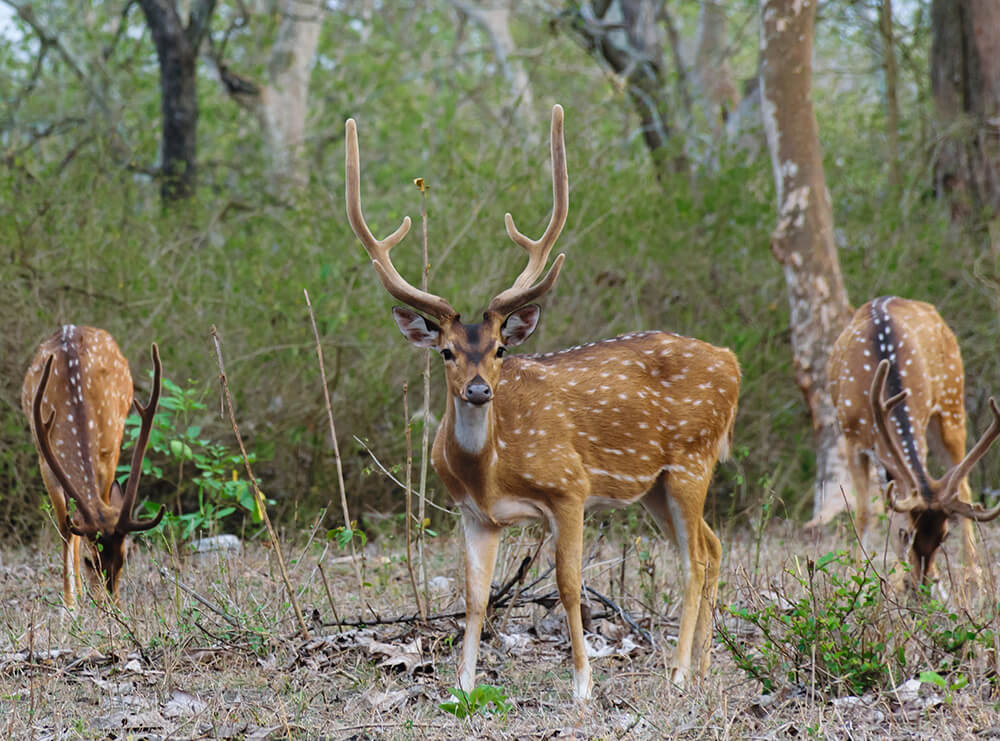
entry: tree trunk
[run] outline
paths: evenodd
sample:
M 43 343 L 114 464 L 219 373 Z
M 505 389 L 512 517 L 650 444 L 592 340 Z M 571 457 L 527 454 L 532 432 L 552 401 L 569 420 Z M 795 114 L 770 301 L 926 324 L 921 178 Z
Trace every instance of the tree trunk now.
M 479 25 L 488 35 L 498 64 L 510 90 L 510 101 L 509 110 L 512 118 L 519 118 L 529 139 L 535 137 L 538 127 L 531 82 L 524 65 L 514 56 L 517 50 L 510 29 L 510 16 L 514 0 L 451 0 L 452 4 L 462 13 Z
M 671 137 L 671 129 L 662 49 L 657 35 L 656 10 L 658 5 L 650 0 L 595 0 L 568 6 L 559 17 L 591 54 L 610 67 L 620 78 L 641 122 L 643 138 L 653 158 L 658 179 L 665 180 L 687 170 L 687 162 L 679 146 L 671 157 L 666 150 Z
M 160 70 L 162 126 L 161 163 L 161 197 L 167 202 L 186 198 L 193 193 L 196 173 L 198 104 L 196 90 L 196 77 L 198 52 L 215 5 L 215 0 L 199 0 L 191 10 L 188 24 L 184 24 L 173 0 L 140 0 L 157 52 Z
M 938 136 L 942 143 L 934 164 L 935 192 L 951 201 L 953 219 L 994 219 L 1000 211 L 1000 4 L 993 0 L 933 0 L 931 11 L 932 40 L 930 64 L 931 85 L 937 116 Z
M 230 96 L 257 118 L 263 132 L 271 162 L 272 185 L 277 193 L 284 194 L 290 190 L 301 190 L 308 185 L 308 165 L 305 154 L 305 128 L 308 109 L 309 82 L 325 10 L 317 0 L 280 0 L 281 20 L 269 63 L 269 83 L 260 86 L 238 75 L 217 59 L 221 79 Z
M 727 21 L 725 5 L 717 0 L 701 0 L 699 12 L 697 37 L 693 69 L 693 77 L 700 93 L 699 97 L 712 133 L 717 138 L 722 134 L 730 114 L 738 104 L 740 99 L 728 62 L 727 37 L 726 25 Z
M 880 29 L 883 45 L 883 65 L 885 80 L 887 123 L 887 148 L 889 185 L 894 192 L 901 186 L 901 178 L 899 170 L 899 110 L 897 93 L 898 79 L 895 51 L 892 9 L 892 0 L 880 0 Z
M 795 380 L 804 395 L 813 424 L 817 454 L 817 474 L 814 496 L 813 523 L 825 522 L 844 506 L 841 491 L 850 492 L 844 445 L 827 385 L 826 367 L 831 347 L 849 319 L 850 312 L 834 242 L 832 209 L 824 177 L 816 120 L 811 101 L 811 60 L 816 0 L 762 0 L 761 73 L 762 108 L 778 196 L 778 224 L 771 238 L 771 250 L 783 268 L 788 288 Z

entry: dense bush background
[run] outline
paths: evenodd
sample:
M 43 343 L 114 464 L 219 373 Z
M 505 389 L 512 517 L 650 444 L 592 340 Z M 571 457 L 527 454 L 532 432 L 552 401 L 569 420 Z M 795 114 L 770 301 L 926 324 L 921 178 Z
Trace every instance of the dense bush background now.
M 641 328 L 663 328 L 733 348 L 744 370 L 735 462 L 721 466 L 714 483 L 711 520 L 751 517 L 766 496 L 780 500 L 779 516 L 804 517 L 811 502 L 813 460 L 808 416 L 792 378 L 784 278 L 768 247 L 776 210 L 770 160 L 749 115 L 734 142 L 714 142 L 697 117 L 677 130 L 676 145 L 691 156 L 691 176 L 658 183 L 628 104 L 607 73 L 550 22 L 554 9 L 526 3 L 513 28 L 538 101 L 539 131 L 527 132 L 505 112 L 506 92 L 485 37 L 471 25 L 458 40 L 454 8 L 447 2 L 390 3 L 365 20 L 336 5 L 326 17 L 311 83 L 309 188 L 292 198 L 273 195 L 256 123 L 225 96 L 210 63 L 200 66 L 199 187 L 195 198 L 164 208 L 151 172 L 159 157 L 159 96 L 157 60 L 140 12 L 132 10 L 109 58 L 96 64 L 113 41 L 122 3 L 63 2 L 47 10 L 49 27 L 89 63 L 114 109 L 110 119 L 55 51 L 46 56 L 32 85 L 39 44 L 31 28 L 9 16 L 0 21 L 0 317 L 0 528 L 28 541 L 43 519 L 44 492 L 19 399 L 24 370 L 38 343 L 63 322 L 108 328 L 130 359 L 141 399 L 148 395 L 148 344 L 158 341 L 167 377 L 202 394 L 207 407 L 196 422 L 214 439 L 231 444 L 231 431 L 218 414 L 217 368 L 208 328 L 219 327 L 242 430 L 259 457 L 257 472 L 285 523 L 310 518 L 338 494 L 312 334 L 302 291 L 309 289 L 323 342 L 353 513 L 398 512 L 403 503 L 352 437 L 362 437 L 389 466 L 403 460 L 402 384 L 417 388 L 424 356 L 404 343 L 390 317 L 390 306 L 343 214 L 343 120 L 352 115 L 359 122 L 365 214 L 375 233 L 388 233 L 409 213 L 416 226 L 396 252 L 400 271 L 418 281 L 420 195 L 410 181 L 421 176 L 428 181 L 431 287 L 471 318 L 519 272 L 523 255 L 503 234 L 503 212 L 510 210 L 526 233 L 541 231 L 551 209 L 546 112 L 555 101 L 564 105 L 572 203 L 559 247 L 569 258 L 526 352 L 543 351 Z M 1000 385 L 996 366 L 999 257 L 986 248 L 978 223 L 954 225 L 931 189 L 924 6 L 900 29 L 907 42 L 901 70 L 903 188 L 887 188 L 884 107 L 874 24 L 863 6 L 828 2 L 819 21 L 814 94 L 845 282 L 854 305 L 887 292 L 932 301 L 955 330 L 964 353 L 971 432 L 978 435 L 988 421 L 987 399 Z M 229 53 L 246 75 L 262 75 L 278 20 L 264 13 L 229 39 Z M 756 68 L 756 4 L 733 3 L 730 20 L 736 76 L 752 77 Z M 684 43 L 693 37 L 697 8 L 671 3 Z M 998 479 L 1000 459 L 991 455 L 972 475 L 976 491 Z M 143 494 L 166 501 L 173 484 L 149 480 Z M 233 18 L 221 4 L 212 31 L 220 36 Z M 442 389 L 435 358 L 432 409 L 440 411 Z M 447 498 L 432 476 L 433 498 Z

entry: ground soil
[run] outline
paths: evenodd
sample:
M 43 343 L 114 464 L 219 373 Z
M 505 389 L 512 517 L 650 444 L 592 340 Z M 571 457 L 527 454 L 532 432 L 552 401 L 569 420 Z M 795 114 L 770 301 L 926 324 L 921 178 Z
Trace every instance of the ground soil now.
M 277 572 L 272 550 L 261 539 L 245 538 L 241 553 L 177 557 L 161 542 L 134 547 L 124 578 L 120 611 L 90 601 L 70 613 L 61 605 L 61 574 L 55 534 L 43 534 L 39 546 L 0 553 L 0 736 L 21 739 L 301 738 L 356 739 L 586 739 L 715 738 L 942 739 L 1000 738 L 1000 714 L 988 655 L 969 659 L 968 685 L 951 693 L 926 684 L 908 701 L 889 686 L 858 697 L 819 692 L 789 680 L 767 694 L 737 666 L 721 640 L 713 644 L 711 669 L 703 682 L 680 691 L 667 680 L 679 607 L 679 560 L 647 527 L 618 521 L 588 524 L 585 581 L 651 633 L 652 644 L 605 604 L 590 596 L 591 649 L 605 656 L 593 659 L 596 695 L 582 708 L 572 703 L 568 646 L 561 607 L 549 607 L 554 590 L 549 544 L 529 570 L 516 606 L 493 614 L 480 656 L 480 682 L 499 686 L 509 699 L 510 711 L 458 719 L 438 707 L 450 700 L 462 630 L 462 610 L 461 541 L 452 533 L 427 543 L 430 622 L 414 622 L 415 604 L 401 536 L 386 532 L 365 547 L 365 603 L 362 607 L 351 561 L 316 533 L 287 538 L 282 546 L 309 636 L 305 638 Z M 771 522 L 762 536 L 719 528 L 725 548 L 717 625 L 752 640 L 753 632 L 723 608 L 745 600 L 747 588 L 766 598 L 783 599 L 770 591 L 804 562 L 850 544 L 844 521 L 817 534 L 792 523 Z M 534 550 L 543 531 L 535 528 L 512 532 L 504 540 L 495 583 L 502 586 Z M 976 596 L 997 605 L 990 566 L 1000 546 L 995 527 L 983 526 L 980 534 L 987 584 Z M 368 625 L 337 626 L 333 611 L 343 621 L 370 620 Z M 947 564 L 958 570 L 956 556 L 949 551 Z M 376 619 L 403 618 L 403 622 L 377 624 Z

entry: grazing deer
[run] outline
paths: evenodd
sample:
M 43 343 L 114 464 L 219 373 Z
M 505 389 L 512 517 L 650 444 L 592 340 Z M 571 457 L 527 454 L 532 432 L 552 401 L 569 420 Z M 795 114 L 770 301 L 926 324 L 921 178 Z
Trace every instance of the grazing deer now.
M 133 400 L 133 384 L 129 366 L 112 337 L 104 330 L 67 324 L 40 345 L 24 379 L 21 398 L 22 408 L 30 423 L 44 481 L 50 497 L 62 541 L 64 603 L 69 609 L 75 607 L 77 590 L 82 588 L 80 573 L 80 538 L 87 538 L 92 548 L 92 558 L 84 559 L 93 583 L 117 602 L 120 572 L 126 558 L 128 533 L 154 528 L 164 516 L 163 506 L 152 520 L 138 521 L 131 518 L 145 450 L 160 394 L 161 367 L 156 343 L 152 345 L 154 379 L 151 399 L 145 407 Z M 142 422 L 124 492 L 114 477 L 126 418 L 133 402 Z M 76 503 L 76 513 L 70 517 L 68 510 L 70 498 Z
M 931 304 L 894 297 L 879 297 L 860 307 L 835 343 L 828 367 L 830 389 L 848 449 L 848 461 L 857 499 L 856 527 L 862 538 L 869 524 L 870 490 L 870 462 L 875 459 L 883 466 L 889 482 L 884 495 L 891 510 L 908 516 L 893 538 L 899 557 L 910 562 L 910 585 L 916 587 L 928 583 L 935 555 L 947 533 L 949 518 L 962 517 L 964 562 L 972 565 L 976 559 L 971 520 L 988 521 L 1000 516 L 1000 506 L 988 511 L 972 503 L 967 474 L 1000 434 L 1000 413 L 994 400 L 989 400 L 995 419 L 985 434 L 966 456 L 966 425 L 963 364 L 956 338 Z M 939 441 L 952 465 L 939 480 L 930 476 L 927 466 L 928 434 L 933 442 Z
M 565 222 L 568 210 L 568 184 L 563 136 L 563 110 L 558 104 L 552 111 L 551 144 L 554 207 L 550 221 L 540 240 L 531 240 L 518 231 L 509 212 L 505 218 L 508 236 L 529 253 L 528 264 L 512 285 L 491 299 L 480 323 L 466 325 L 446 300 L 412 286 L 395 270 L 388 253 L 409 231 L 408 216 L 392 235 L 377 241 L 367 226 L 361 210 L 358 144 L 355 121 L 346 122 L 346 200 L 349 220 L 386 291 L 434 320 L 400 306 L 392 309 L 397 326 L 414 346 L 436 349 L 443 359 L 448 393 L 447 407 L 431 452 L 434 467 L 461 511 L 466 547 L 466 626 L 458 683 L 467 691 L 473 690 L 478 649 L 501 529 L 524 519 L 545 519 L 555 537 L 557 587 L 568 619 L 573 659 L 573 696 L 581 702 L 589 698 L 592 684 L 582 625 L 580 602 L 584 510 L 591 505 L 622 505 L 639 500 L 679 548 L 684 568 L 684 594 L 673 680 L 682 685 L 693 662 L 700 677 L 708 668 L 711 624 L 721 556 L 720 542 L 703 518 L 704 501 L 716 461 L 729 455 L 741 372 L 732 351 L 665 332 L 639 332 L 542 355 L 505 356 L 507 349 L 527 341 L 539 322 L 540 306 L 530 303 L 552 289 L 565 259 L 561 253 L 541 280 L 551 250 Z

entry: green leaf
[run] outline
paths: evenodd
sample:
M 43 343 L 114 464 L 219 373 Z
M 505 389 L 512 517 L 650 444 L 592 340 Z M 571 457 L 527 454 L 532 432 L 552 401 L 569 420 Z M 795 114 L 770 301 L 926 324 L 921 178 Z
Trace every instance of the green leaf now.
M 928 670 L 921 672 L 918 677 L 918 680 L 922 683 L 934 684 L 944 690 L 948 690 L 947 682 L 941 675 L 934 671 Z

